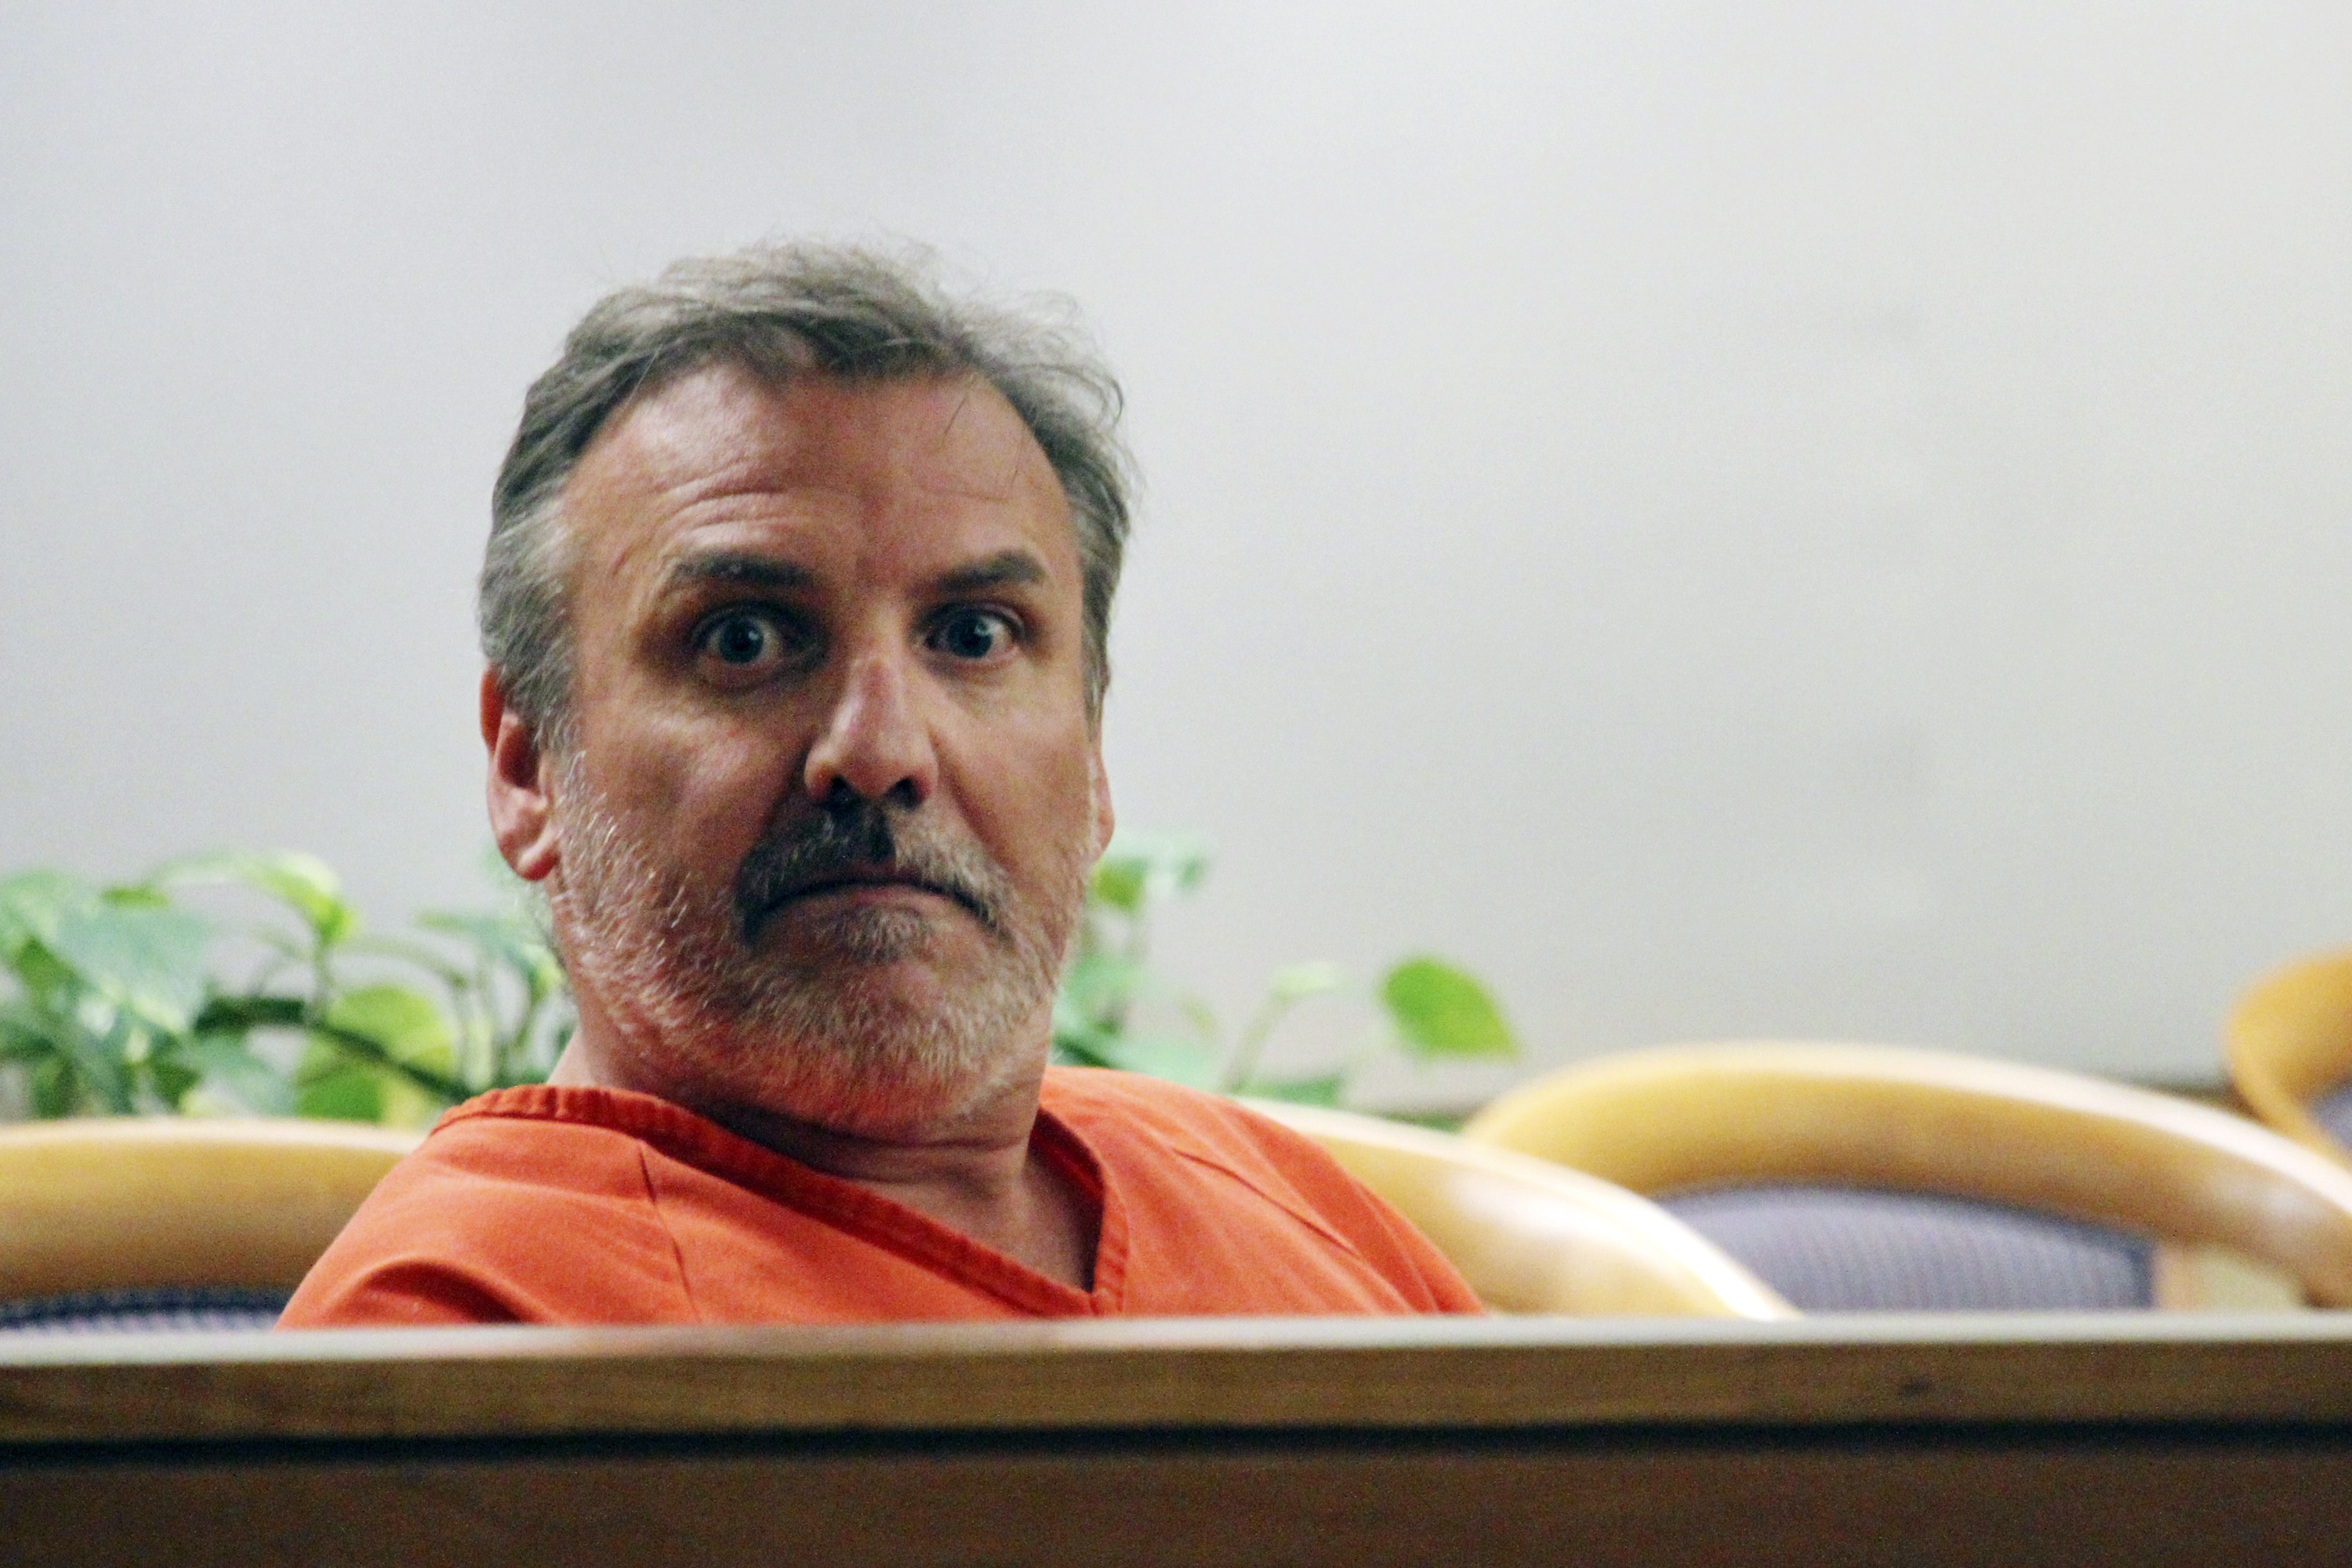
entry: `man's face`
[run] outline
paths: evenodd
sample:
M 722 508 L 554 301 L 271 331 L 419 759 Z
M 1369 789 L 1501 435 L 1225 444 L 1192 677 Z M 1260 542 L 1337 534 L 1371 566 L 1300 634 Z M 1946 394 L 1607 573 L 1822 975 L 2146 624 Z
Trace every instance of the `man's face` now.
M 872 1134 L 937 1123 L 1042 1062 L 1055 975 L 1110 815 L 1086 694 L 1079 567 L 1066 501 L 1050 465 L 1009 404 L 976 378 L 855 383 L 808 375 L 778 389 L 730 364 L 693 373 L 633 404 L 598 437 L 565 488 L 564 521 L 573 531 L 574 751 L 550 765 L 558 847 L 551 896 L 584 1010 L 607 1021 L 624 1080 L 711 1111 L 736 1108 Z

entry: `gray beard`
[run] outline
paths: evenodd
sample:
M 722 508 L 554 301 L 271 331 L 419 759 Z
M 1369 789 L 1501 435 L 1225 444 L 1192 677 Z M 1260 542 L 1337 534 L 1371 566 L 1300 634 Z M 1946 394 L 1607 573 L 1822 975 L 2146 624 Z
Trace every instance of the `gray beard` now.
M 1091 839 L 1074 834 L 1055 887 L 1032 902 L 977 843 L 941 833 L 915 809 L 864 804 L 855 813 L 805 819 L 764 839 L 748 854 L 730 889 L 698 888 L 655 859 L 566 759 L 558 776 L 562 863 L 549 896 L 572 978 L 601 1002 L 641 1080 L 675 1087 L 670 1097 L 693 1106 L 744 1106 L 803 1123 L 874 1138 L 951 1127 L 1042 1058 L 1060 965 L 1080 910 Z M 894 982 L 890 967 L 941 952 L 957 934 L 940 929 L 946 916 L 901 907 L 846 906 L 814 921 L 800 910 L 787 943 L 764 952 L 753 944 L 782 890 L 844 858 L 889 863 L 942 890 L 970 913 L 984 936 L 983 957 L 949 976 L 946 996 L 919 1002 Z

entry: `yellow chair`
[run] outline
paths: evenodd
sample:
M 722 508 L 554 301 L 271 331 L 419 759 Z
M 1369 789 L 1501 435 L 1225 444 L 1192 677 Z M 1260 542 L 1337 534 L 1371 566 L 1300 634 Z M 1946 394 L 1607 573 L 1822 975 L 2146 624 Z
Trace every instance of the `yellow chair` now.
M 2232 1086 L 2252 1112 L 2280 1132 L 2341 1163 L 2352 1163 L 2352 1153 L 2312 1112 L 2313 1102 L 2352 1079 L 2352 954 L 2336 953 L 2308 958 L 2265 975 L 2244 993 L 2227 1023 L 2225 1043 Z
M 1319 1142 L 1350 1173 L 1402 1212 L 1454 1263 L 1486 1304 L 1503 1311 L 1589 1315 L 1696 1315 L 1769 1320 L 1795 1315 L 1786 1302 L 1727 1254 L 1657 1206 L 1608 1182 L 1423 1129 L 1323 1108 L 1252 1100 L 1253 1108 Z
M 390 1166 L 416 1145 L 422 1134 L 334 1121 L 120 1118 L 50 1121 L 0 1128 L 0 1301 L 145 1288 L 292 1289 Z M 1257 1108 L 1315 1138 L 1429 1233 L 1491 1305 L 1520 1311 L 1786 1317 L 1788 1306 L 1711 1244 L 1646 1201 L 1594 1179 L 1416 1128 L 1333 1110 L 1266 1103 Z
M 291 1290 L 386 1171 L 418 1142 L 422 1134 L 344 1122 L 299 1120 L 215 1120 L 160 1117 L 75 1119 L 0 1127 L 0 1300 L 138 1288 L 241 1288 Z
M 2157 1258 L 2158 1304 L 2187 1305 L 2178 1278 L 2200 1249 L 2225 1249 L 2284 1274 L 2312 1302 L 2352 1306 L 2352 1173 L 2244 1119 L 2174 1097 L 2053 1069 L 1923 1049 L 1843 1044 L 1752 1042 L 1661 1047 L 1601 1058 L 1549 1075 L 1498 1098 L 1464 1129 L 1467 1140 L 1552 1160 L 1649 1194 L 1741 1185 L 1805 1184 L 1937 1194 L 2014 1206 L 2151 1237 L 2173 1249 Z

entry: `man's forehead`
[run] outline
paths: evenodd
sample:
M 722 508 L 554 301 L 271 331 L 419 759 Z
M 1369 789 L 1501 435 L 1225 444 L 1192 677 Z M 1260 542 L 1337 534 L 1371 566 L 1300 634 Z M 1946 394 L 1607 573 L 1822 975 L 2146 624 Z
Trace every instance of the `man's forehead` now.
M 1002 502 L 1040 487 L 1059 493 L 1050 464 L 1015 409 L 982 377 L 966 373 L 881 380 L 852 380 L 812 372 L 778 383 L 730 361 L 689 371 L 630 402 L 607 424 L 581 462 L 579 477 L 681 505 L 743 491 L 798 488 L 860 489 L 880 482 L 906 483 L 926 490 Z

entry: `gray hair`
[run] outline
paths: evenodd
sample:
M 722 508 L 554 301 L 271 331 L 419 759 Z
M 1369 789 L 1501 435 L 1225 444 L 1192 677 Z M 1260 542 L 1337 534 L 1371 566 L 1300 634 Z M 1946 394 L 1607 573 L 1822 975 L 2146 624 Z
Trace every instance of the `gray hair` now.
M 478 617 L 484 652 L 508 702 L 551 751 L 570 749 L 573 661 L 568 603 L 574 544 L 560 518 L 562 489 L 598 432 L 633 398 L 713 363 L 732 362 L 776 384 L 810 373 L 857 379 L 898 379 L 973 374 L 985 380 L 1015 409 L 1055 469 L 1068 504 L 1082 574 L 1087 706 L 1097 722 L 1108 679 L 1108 627 L 1129 522 L 1129 460 L 1114 432 L 1123 403 L 1118 386 L 1073 327 L 946 297 L 919 258 L 901 259 L 862 248 L 802 243 L 758 245 L 730 255 L 677 261 L 650 284 L 622 289 L 595 304 L 567 338 L 558 361 L 533 384 L 494 490 L 492 528 L 479 585 Z

